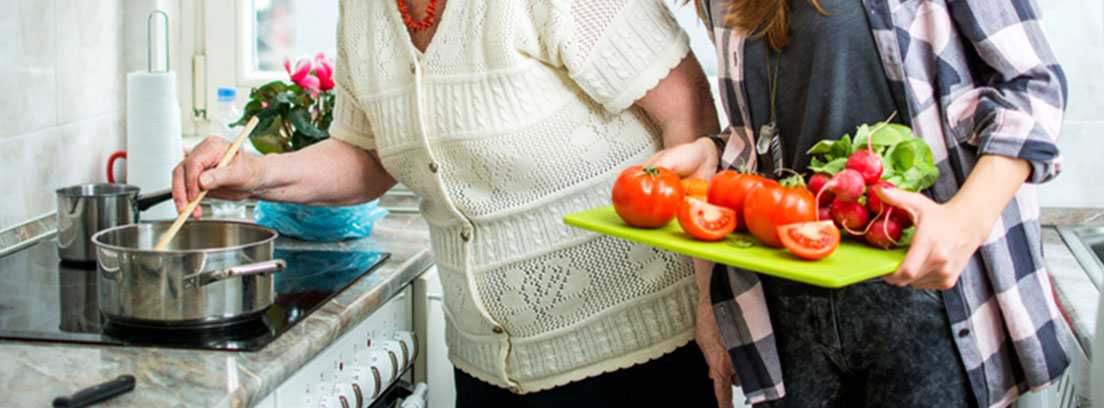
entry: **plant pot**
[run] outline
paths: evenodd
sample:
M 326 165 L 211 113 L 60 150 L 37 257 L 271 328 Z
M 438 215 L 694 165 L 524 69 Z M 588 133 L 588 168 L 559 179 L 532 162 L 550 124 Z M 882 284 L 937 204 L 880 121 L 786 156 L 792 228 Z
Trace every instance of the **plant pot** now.
M 307 241 L 326 242 L 363 238 L 370 234 L 375 221 L 388 213 L 385 209 L 378 207 L 378 199 L 360 205 L 332 207 L 263 201 L 258 202 L 253 214 L 257 223 L 274 229 L 283 235 L 294 237 Z

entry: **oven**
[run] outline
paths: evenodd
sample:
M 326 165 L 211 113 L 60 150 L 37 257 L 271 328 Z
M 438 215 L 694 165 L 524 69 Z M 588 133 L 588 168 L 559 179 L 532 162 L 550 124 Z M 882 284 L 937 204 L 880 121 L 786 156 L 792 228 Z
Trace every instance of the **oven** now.
M 409 284 L 367 317 L 310 360 L 255 406 L 263 408 L 314 407 L 345 408 L 426 407 L 427 389 L 425 383 L 414 384 L 414 368 L 422 352 L 414 322 L 414 288 Z

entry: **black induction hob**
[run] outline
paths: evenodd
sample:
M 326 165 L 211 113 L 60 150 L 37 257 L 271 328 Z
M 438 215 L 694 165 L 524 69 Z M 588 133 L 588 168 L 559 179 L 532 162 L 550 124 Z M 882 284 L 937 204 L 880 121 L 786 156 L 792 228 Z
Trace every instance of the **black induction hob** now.
M 368 274 L 391 255 L 386 252 L 309 250 L 276 247 L 274 257 L 286 261 L 288 268 L 274 275 L 275 301 L 260 318 L 231 326 L 201 330 L 130 330 L 114 329 L 99 312 L 97 297 L 97 273 L 94 265 L 70 265 L 59 260 L 55 240 L 49 239 L 0 258 L 0 339 L 134 346 L 149 346 L 222 350 L 257 351 L 272 341 L 362 276 Z

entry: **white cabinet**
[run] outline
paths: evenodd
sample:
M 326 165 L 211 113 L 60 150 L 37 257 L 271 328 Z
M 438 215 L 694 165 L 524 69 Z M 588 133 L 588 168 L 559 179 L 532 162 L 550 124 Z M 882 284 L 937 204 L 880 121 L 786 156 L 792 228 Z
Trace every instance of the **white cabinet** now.
M 445 320 L 442 299 L 442 288 L 438 276 L 437 269 L 434 265 L 425 271 L 414 283 L 415 312 L 416 331 L 421 334 L 425 352 L 420 354 L 419 361 L 416 361 L 415 378 L 416 382 L 427 382 L 429 391 L 428 396 L 428 408 L 450 408 L 455 406 L 455 388 L 453 376 L 453 367 L 448 358 L 448 350 L 445 341 Z

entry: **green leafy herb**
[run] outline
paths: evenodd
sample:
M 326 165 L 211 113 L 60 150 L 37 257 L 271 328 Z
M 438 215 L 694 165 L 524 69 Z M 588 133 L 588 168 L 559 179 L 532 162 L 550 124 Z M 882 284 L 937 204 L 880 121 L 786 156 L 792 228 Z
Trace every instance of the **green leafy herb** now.
M 856 151 L 866 149 L 868 139 L 873 149 L 883 161 L 883 173 L 881 179 L 891 182 L 899 188 L 910 191 L 920 191 L 933 185 L 940 175 L 934 164 L 930 147 L 922 140 L 913 135 L 909 127 L 898 124 L 880 122 L 871 126 L 865 124 L 858 127 L 853 138 L 849 135 L 845 135 L 838 141 L 824 140 L 819 142 L 806 152 L 814 156 L 808 168 L 812 172 L 827 173 L 830 177 L 846 167 L 847 158 Z

